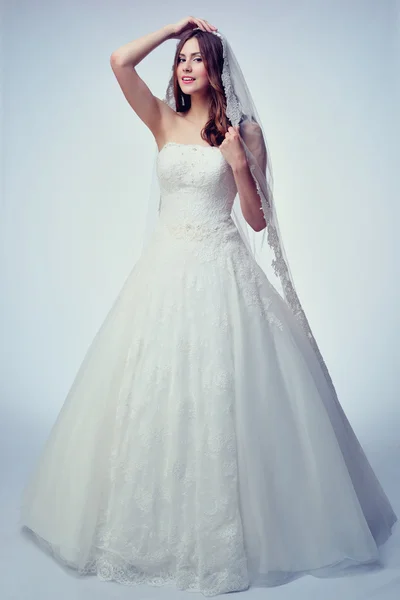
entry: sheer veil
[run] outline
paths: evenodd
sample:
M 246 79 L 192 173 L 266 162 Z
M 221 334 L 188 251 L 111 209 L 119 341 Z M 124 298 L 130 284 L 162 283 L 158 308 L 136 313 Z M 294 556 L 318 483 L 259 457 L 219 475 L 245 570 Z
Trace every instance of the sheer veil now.
M 212 33 L 221 39 L 223 50 L 223 67 L 221 77 L 226 99 L 226 115 L 233 126 L 238 126 L 249 165 L 261 202 L 261 207 L 267 226 L 260 232 L 255 232 L 244 218 L 241 208 L 239 194 L 236 195 L 231 215 L 245 244 L 276 290 L 298 320 L 308 338 L 335 396 L 336 392 L 331 378 L 297 294 L 280 231 L 272 188 L 273 182 L 271 163 L 265 132 L 254 102 L 241 69 L 230 44 L 225 36 L 219 31 Z M 157 180 L 156 165 L 157 151 L 154 160 L 150 197 L 145 228 L 143 248 L 147 244 L 157 221 L 161 201 Z M 173 87 L 173 76 L 172 74 L 163 100 L 176 111 Z

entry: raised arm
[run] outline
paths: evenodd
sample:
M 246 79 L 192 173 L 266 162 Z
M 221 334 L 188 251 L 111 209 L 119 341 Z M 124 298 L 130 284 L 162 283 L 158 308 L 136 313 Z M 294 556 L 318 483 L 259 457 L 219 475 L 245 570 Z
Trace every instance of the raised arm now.
M 149 53 L 163 42 L 174 37 L 175 33 L 174 25 L 168 25 L 156 31 L 150 33 L 122 46 L 113 52 L 110 58 L 110 64 L 127 101 L 139 117 L 151 131 L 156 139 L 166 130 L 171 119 L 175 117 L 174 111 L 160 99 L 153 95 L 146 83 L 142 80 L 136 71 L 135 66 L 145 58 Z

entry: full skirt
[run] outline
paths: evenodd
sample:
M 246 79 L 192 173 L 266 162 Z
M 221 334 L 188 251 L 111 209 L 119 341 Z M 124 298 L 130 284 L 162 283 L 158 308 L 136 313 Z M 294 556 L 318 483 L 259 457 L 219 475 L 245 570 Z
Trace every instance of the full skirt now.
M 22 497 L 20 521 L 55 558 L 82 574 L 96 573 L 100 578 L 125 583 L 174 584 L 180 589 L 199 591 L 208 596 L 247 589 L 251 585 L 270 586 L 282 584 L 307 573 L 325 577 L 379 564 L 378 546 L 388 539 L 396 517 L 300 325 L 235 232 L 223 245 L 207 240 L 179 240 L 159 223 L 151 244 L 133 268 L 87 352 Z

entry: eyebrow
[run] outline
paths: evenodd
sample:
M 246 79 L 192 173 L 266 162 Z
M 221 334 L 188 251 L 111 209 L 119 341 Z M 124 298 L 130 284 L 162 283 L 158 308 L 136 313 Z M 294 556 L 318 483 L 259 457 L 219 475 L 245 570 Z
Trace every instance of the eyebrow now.
M 190 56 L 193 56 L 197 54 L 202 54 L 199 52 L 193 52 L 195 53 L 191 53 Z M 179 56 L 187 56 L 183 53 L 179 53 Z

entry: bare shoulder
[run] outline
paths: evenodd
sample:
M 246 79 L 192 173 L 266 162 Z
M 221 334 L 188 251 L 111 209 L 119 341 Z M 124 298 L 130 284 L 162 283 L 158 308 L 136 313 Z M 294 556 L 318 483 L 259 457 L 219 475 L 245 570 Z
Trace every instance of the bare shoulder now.
M 162 143 L 163 139 L 167 136 L 170 129 L 173 128 L 176 120 L 176 112 L 165 102 L 153 94 L 145 82 L 138 74 L 136 70 L 129 65 L 122 64 L 117 53 L 112 55 L 110 60 L 113 71 L 126 99 L 137 115 L 150 130 L 158 143 Z
M 204 140 L 201 135 L 201 131 L 198 124 L 189 121 L 185 112 L 177 112 L 168 107 L 171 111 L 163 121 L 163 127 L 155 137 L 159 150 L 168 142 L 171 141 L 187 145 L 193 144 L 200 144 L 204 145 Z

